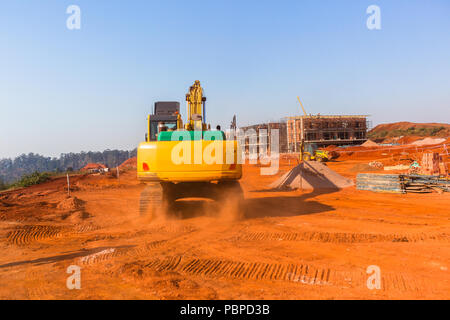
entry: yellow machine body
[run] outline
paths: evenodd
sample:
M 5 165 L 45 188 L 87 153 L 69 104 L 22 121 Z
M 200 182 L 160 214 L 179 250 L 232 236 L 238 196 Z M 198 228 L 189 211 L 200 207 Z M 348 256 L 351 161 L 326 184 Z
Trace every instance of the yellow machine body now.
M 237 180 L 241 178 L 242 174 L 242 166 L 239 159 L 238 143 L 234 140 L 230 141 L 210 141 L 201 140 L 197 141 L 168 141 L 146 142 L 141 143 L 138 148 L 137 169 L 138 179 L 142 181 L 165 181 L 176 182 L 203 181 L 205 182 L 227 180 Z M 186 157 L 180 155 L 177 150 L 191 150 Z M 218 156 L 214 156 L 217 150 Z M 206 157 L 202 156 L 206 153 Z
M 226 140 L 222 131 L 208 131 L 209 126 L 205 122 L 205 98 L 199 81 L 197 80 L 186 95 L 187 109 L 187 122 L 184 126 L 178 111 L 173 114 L 170 122 L 157 124 L 163 126 L 169 124 L 174 126 L 167 132 L 159 132 L 155 134 L 151 129 L 151 120 L 155 115 L 148 115 L 148 131 L 145 142 L 140 143 L 137 150 L 137 176 L 140 181 L 147 182 L 204 182 L 238 180 L 242 175 L 241 154 L 237 140 Z M 186 139 L 182 141 L 171 141 L 170 136 L 174 133 L 185 133 L 192 137 L 196 136 L 200 138 Z M 213 140 L 204 138 L 219 133 L 224 137 Z M 170 139 L 160 139 L 164 136 Z

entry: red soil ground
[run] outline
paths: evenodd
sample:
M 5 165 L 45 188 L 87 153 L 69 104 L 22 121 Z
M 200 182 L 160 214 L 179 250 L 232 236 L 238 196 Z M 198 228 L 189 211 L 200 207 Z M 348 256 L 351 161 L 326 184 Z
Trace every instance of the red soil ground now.
M 235 219 L 234 207 L 228 204 L 188 199 L 178 203 L 179 219 L 139 217 L 139 195 L 145 186 L 138 183 L 134 170 L 124 171 L 119 180 L 107 175 L 71 176 L 73 200 L 67 200 L 65 178 L 56 179 L 38 186 L 0 193 L 0 298 L 21 299 L 269 299 L 415 299 L 448 298 L 450 293 L 449 263 L 450 259 L 450 224 L 448 208 L 450 194 L 382 194 L 357 190 L 353 187 L 331 192 L 326 190 L 273 192 L 266 187 L 297 163 L 294 157 L 283 157 L 278 175 L 262 177 L 259 166 L 245 165 L 241 182 L 245 196 L 245 213 L 243 219 Z M 388 152 L 374 150 L 368 153 L 343 155 L 327 165 L 342 175 L 354 179 L 357 173 L 354 168 L 373 160 L 390 161 L 406 149 L 398 148 Z M 81 290 L 67 290 L 67 267 L 74 264 L 81 266 Z M 371 265 L 380 266 L 382 283 L 381 290 L 368 290 L 366 268 Z

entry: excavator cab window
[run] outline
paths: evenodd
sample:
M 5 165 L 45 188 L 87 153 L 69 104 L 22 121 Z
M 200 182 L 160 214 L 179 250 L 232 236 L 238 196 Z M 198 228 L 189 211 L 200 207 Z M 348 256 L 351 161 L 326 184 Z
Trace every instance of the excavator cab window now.
M 150 121 L 150 141 L 157 141 L 157 135 L 159 132 L 159 123 L 162 121 Z M 173 131 L 177 130 L 177 122 L 175 121 L 164 121 L 164 127 L 166 127 L 165 131 Z

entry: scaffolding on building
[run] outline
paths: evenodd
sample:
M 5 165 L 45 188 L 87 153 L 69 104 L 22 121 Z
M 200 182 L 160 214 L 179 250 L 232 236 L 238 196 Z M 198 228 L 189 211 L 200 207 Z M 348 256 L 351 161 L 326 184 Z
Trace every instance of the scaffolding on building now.
M 367 141 L 367 132 L 370 124 L 367 119 L 368 115 L 322 115 L 310 115 L 291 117 L 286 117 L 287 125 L 287 143 L 289 152 L 296 152 L 300 149 L 300 145 L 303 140 L 305 144 L 315 144 L 318 148 L 332 145 L 340 146 L 345 145 L 358 145 Z

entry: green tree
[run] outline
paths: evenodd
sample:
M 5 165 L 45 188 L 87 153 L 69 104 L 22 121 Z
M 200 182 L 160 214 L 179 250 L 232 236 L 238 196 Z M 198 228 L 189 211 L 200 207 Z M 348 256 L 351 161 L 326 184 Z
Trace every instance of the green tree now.
M 2 178 L 1 176 L 0 179 L 0 190 L 5 190 L 7 187 L 7 185 L 5 184 L 3 179 Z

